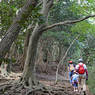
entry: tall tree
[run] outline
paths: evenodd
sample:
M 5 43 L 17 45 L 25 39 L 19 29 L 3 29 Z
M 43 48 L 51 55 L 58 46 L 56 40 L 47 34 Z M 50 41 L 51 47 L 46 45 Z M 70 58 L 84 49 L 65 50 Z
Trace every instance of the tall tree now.
M 0 60 L 1 58 L 0 63 L 1 66 L 2 59 L 5 57 L 6 52 L 8 52 L 12 44 L 15 40 L 22 27 L 21 24 L 22 23 L 24 23 L 29 15 L 30 15 L 31 11 L 35 8 L 36 5 L 38 0 L 28 0 L 27 2 L 23 7 L 14 20 L 12 24 L 8 30 L 3 38 L 0 43 Z
M 37 49 L 38 42 L 43 32 L 43 31 L 40 30 L 46 26 L 46 24 L 44 23 L 39 25 L 38 23 L 37 23 L 30 38 L 29 45 L 28 47 L 27 54 L 26 58 L 25 63 L 23 74 L 21 80 L 22 83 L 23 81 L 23 84 L 27 85 L 28 84 L 31 89 L 32 85 L 38 85 L 39 84 L 36 79 L 35 74 L 35 61 Z M 53 0 L 43 0 L 43 4 L 41 12 L 45 18 L 46 19 L 47 19 L 48 13 L 53 4 Z

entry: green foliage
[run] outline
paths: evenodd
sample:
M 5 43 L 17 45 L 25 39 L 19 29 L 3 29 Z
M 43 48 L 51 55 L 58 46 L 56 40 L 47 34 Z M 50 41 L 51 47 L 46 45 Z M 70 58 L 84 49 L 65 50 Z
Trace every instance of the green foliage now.
M 20 5 L 25 3 L 26 0 L 19 0 L 21 1 L 17 0 L 9 0 L 11 1 L 6 0 L 2 0 L 2 2 L 0 2 L 0 15 L 1 23 L 0 27 L 1 25 L 0 31 L 1 35 L 0 36 L 3 36 L 9 28 L 11 25 L 16 15 L 16 11 L 21 7 Z
M 78 11 L 78 14 L 76 15 L 81 15 L 85 16 L 90 15 L 94 12 L 95 8 L 95 1 L 94 3 L 95 0 L 94 1 L 90 0 L 85 0 L 87 1 L 82 0 L 78 1 L 79 0 L 72 0 L 72 6 L 69 8 L 73 11 Z
M 42 14 L 40 14 L 39 9 L 40 8 L 34 8 L 31 13 L 30 13 L 28 18 L 26 18 L 27 14 L 26 13 L 22 15 L 22 20 L 19 22 L 18 22 L 25 30 L 27 28 L 30 23 L 31 25 L 31 21 L 32 23 L 34 20 L 35 24 L 37 21 L 40 25 L 41 24 L 45 22 L 45 20 Z
M 2 0 L 2 2 L 0 2 L 0 17 L 1 21 L 0 26 L 1 26 L 0 31 L 0 36 L 2 37 L 10 27 L 13 21 L 16 16 L 16 12 L 20 9 L 21 9 L 23 5 L 24 5 L 27 0 L 19 0 L 21 1 L 17 0 L 9 0 L 11 1 L 6 0 Z M 22 27 L 23 29 L 27 28 L 29 24 L 31 24 L 32 21 L 37 22 L 40 24 L 46 21 L 44 20 L 46 19 L 44 19 L 42 14 L 39 13 L 39 9 L 41 9 L 37 7 L 36 9 L 35 7 L 32 13 L 31 12 L 29 18 L 26 18 L 27 14 L 25 12 L 22 16 L 22 20 L 20 22 L 16 22 L 19 23 Z
M 30 19 L 36 23 L 37 21 L 40 25 L 41 24 L 45 22 L 45 19 L 43 15 L 41 13 L 40 15 L 39 9 L 41 8 L 34 8 L 32 12 L 30 17 L 32 18 Z
M 90 91 L 94 94 L 95 94 L 95 65 L 91 66 L 88 66 L 88 71 L 89 69 L 88 73 L 89 71 L 89 81 L 88 79 L 87 84 L 89 84 Z
M 1 59 L 0 60 L 1 61 L 2 61 L 6 63 L 6 64 L 11 62 L 15 63 L 17 61 L 13 59 L 3 58 Z
M 50 10 L 50 14 L 49 18 L 50 22 L 48 23 L 52 23 L 51 24 L 56 22 L 60 22 L 68 20 L 73 20 L 79 18 L 78 15 L 75 14 L 77 13 L 71 10 L 70 9 L 71 5 L 72 7 L 72 2 L 69 1 L 71 0 L 64 0 L 64 3 L 63 0 L 59 0 L 61 1 L 58 1 L 58 3 L 54 5 L 51 11 Z M 61 27 L 61 26 L 60 25 L 60 27 Z M 63 28 L 64 28 L 64 27 L 63 26 Z
M 71 28 L 72 34 L 76 34 L 76 33 L 80 35 L 79 39 L 80 41 L 84 41 L 85 39 L 85 35 L 94 35 L 95 37 L 95 32 L 94 34 L 95 29 L 94 24 L 91 24 L 84 21 L 77 23 Z
M 77 23 L 71 28 L 71 31 L 75 32 L 73 33 L 77 32 L 75 33 L 79 32 L 79 34 L 89 34 L 89 32 L 94 34 L 95 27 L 93 27 L 95 26 L 91 24 L 84 21 Z
M 2 31 L 5 31 L 0 33 L 4 35 L 6 30 L 8 30 L 8 29 L 10 26 L 14 18 L 14 16 L 13 16 L 16 11 L 15 9 L 14 11 L 14 6 L 12 4 L 11 6 L 8 4 L 1 2 L 0 3 L 0 13 L 1 21 L 1 25 L 2 29 L 1 27 Z

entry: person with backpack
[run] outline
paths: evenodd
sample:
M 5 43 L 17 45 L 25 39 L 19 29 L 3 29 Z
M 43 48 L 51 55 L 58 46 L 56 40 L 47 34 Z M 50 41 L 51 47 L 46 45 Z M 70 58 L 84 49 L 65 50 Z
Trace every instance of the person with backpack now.
M 87 66 L 84 64 L 82 59 L 79 59 L 79 63 L 80 64 L 76 65 L 76 72 L 78 72 L 78 87 L 80 95 L 81 93 L 81 84 L 83 84 L 83 89 L 84 95 L 86 95 L 86 87 L 85 80 L 88 80 L 88 73 Z
M 69 61 L 68 69 L 68 73 L 70 78 L 70 84 L 72 87 L 72 82 L 71 78 L 74 73 L 73 72 L 75 69 L 75 64 L 74 66 L 73 61 Z
M 74 92 L 77 92 L 78 90 L 78 75 L 76 71 L 74 69 L 74 75 L 71 77 L 73 86 L 74 88 Z

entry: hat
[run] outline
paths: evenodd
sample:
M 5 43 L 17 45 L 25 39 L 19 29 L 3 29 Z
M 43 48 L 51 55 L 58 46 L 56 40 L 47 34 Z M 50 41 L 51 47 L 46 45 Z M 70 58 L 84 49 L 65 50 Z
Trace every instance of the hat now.
M 84 60 L 80 59 L 79 58 L 79 62 L 82 62 Z
M 77 73 L 74 69 L 73 73 L 77 74 Z
M 73 61 L 69 61 L 69 63 L 73 63 Z

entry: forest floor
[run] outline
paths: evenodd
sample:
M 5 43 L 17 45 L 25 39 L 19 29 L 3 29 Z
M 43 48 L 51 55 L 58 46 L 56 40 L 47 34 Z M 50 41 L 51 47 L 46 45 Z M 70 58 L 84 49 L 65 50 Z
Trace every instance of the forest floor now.
M 59 83 L 55 84 L 56 70 L 57 64 L 53 63 L 53 64 L 46 65 L 48 64 L 46 63 L 42 64 L 37 64 L 36 67 L 36 76 L 39 81 L 47 86 L 48 86 L 58 89 L 54 92 L 56 92 L 56 94 L 52 92 L 52 93 L 48 91 L 42 91 L 44 92 L 40 91 L 36 91 L 33 93 L 28 94 L 31 95 L 79 95 L 77 91 L 77 93 L 73 92 L 73 87 L 71 86 L 70 85 L 68 74 L 67 70 L 67 66 L 66 65 L 62 66 L 60 66 L 58 78 L 58 82 Z M 2 84 L 3 84 L 7 81 L 12 80 L 16 80 L 19 79 L 22 74 L 22 70 L 21 70 L 19 65 L 17 64 L 13 64 L 13 67 L 14 71 L 11 75 L 11 80 L 10 77 L 7 78 L 7 79 L 2 76 L 0 72 L 0 87 L 1 85 Z M 26 95 L 26 94 L 28 90 L 29 89 L 23 89 L 20 91 L 16 91 L 16 89 L 12 91 L 8 88 L 7 87 L 4 91 L 0 92 L 0 95 Z M 89 87 L 87 85 L 87 92 L 86 90 L 87 95 L 94 95 L 89 91 Z M 6 83 L 5 85 L 7 85 Z

